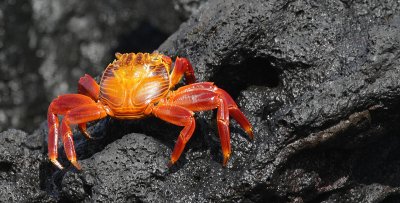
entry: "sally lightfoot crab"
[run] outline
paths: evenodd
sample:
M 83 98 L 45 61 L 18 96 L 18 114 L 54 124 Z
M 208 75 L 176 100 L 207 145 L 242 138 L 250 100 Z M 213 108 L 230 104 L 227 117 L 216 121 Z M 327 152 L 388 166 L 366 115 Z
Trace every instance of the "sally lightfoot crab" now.
M 138 119 L 152 115 L 172 124 L 184 127 L 180 133 L 171 156 L 170 165 L 174 164 L 179 158 L 186 144 L 193 134 L 195 126 L 194 112 L 209 110 L 217 108 L 217 123 L 223 156 L 223 165 L 226 165 L 231 153 L 229 123 L 229 116 L 232 116 L 247 133 L 253 139 L 253 134 L 251 125 L 229 94 L 225 91 L 217 87 L 211 82 L 202 82 L 196 83 L 193 69 L 189 61 L 184 58 L 177 57 L 172 70 L 172 59 L 159 53 L 128 53 L 124 54 L 116 53 L 116 59 L 104 71 L 99 86 L 91 76 L 87 75 L 80 78 L 78 85 L 78 94 L 68 94 L 62 95 L 53 100 L 48 109 L 48 155 L 51 162 L 61 169 L 63 168 L 58 159 L 58 140 L 61 136 L 67 158 L 76 168 L 81 169 L 76 156 L 71 125 L 77 124 L 83 136 L 91 138 L 86 129 L 86 123 L 109 116 L 119 119 Z M 188 84 L 173 91 L 173 89 L 183 76 Z M 60 126 L 58 115 L 64 115 Z

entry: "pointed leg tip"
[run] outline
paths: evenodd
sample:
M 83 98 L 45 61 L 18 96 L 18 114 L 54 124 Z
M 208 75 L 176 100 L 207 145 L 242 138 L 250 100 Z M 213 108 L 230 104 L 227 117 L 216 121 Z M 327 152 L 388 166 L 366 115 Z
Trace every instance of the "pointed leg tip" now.
M 226 167 L 228 162 L 228 159 L 224 158 L 222 165 L 224 167 Z
M 247 132 L 247 133 L 252 141 L 253 139 L 254 141 L 254 136 L 252 128 L 250 128 Z
M 175 165 L 176 161 L 177 160 L 173 160 L 171 159 L 167 165 L 169 169 L 170 168 L 174 165 Z
M 224 166 L 222 167 L 226 167 L 228 163 L 230 156 L 230 154 L 224 154 L 223 161 L 222 165 Z
M 93 139 L 90 135 L 86 133 L 85 135 L 84 133 L 84 137 L 88 140 L 92 140 Z
M 81 167 L 79 163 L 75 160 L 71 161 L 72 164 L 76 169 L 81 170 Z
M 53 159 L 49 160 L 58 168 L 61 170 L 65 169 L 64 168 L 58 161 L 59 160 Z

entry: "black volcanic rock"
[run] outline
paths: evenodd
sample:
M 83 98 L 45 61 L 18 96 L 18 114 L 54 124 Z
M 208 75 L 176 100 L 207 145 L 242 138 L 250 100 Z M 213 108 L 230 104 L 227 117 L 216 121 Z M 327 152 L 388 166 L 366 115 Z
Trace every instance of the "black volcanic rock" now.
M 158 48 L 160 52 L 173 56 L 184 56 L 191 60 L 200 81 L 211 81 L 231 93 L 254 127 L 255 138 L 252 142 L 236 122 L 231 121 L 231 141 L 233 153 L 226 168 L 221 166 L 222 156 L 213 113 L 197 113 L 197 128 L 184 153 L 176 165 L 168 169 L 167 163 L 180 129 L 153 118 L 137 121 L 119 121 L 112 118 L 90 124 L 89 131 L 96 139 L 87 141 L 75 130 L 77 151 L 83 170 L 78 172 L 71 168 L 61 172 L 50 165 L 45 159 L 45 142 L 32 142 L 35 148 L 22 146 L 26 139 L 40 140 L 47 136 L 45 125 L 31 135 L 12 130 L 1 134 L 0 139 L 17 139 L 16 144 L 3 142 L 10 154 L 3 156 L 0 166 L 6 185 L 17 181 L 4 178 L 16 173 L 13 166 L 23 161 L 37 163 L 29 173 L 26 165 L 17 173 L 28 190 L 15 189 L 10 191 L 24 197 L 17 200 L 32 200 L 38 194 L 44 195 L 43 201 L 110 202 L 150 202 L 154 201 L 177 202 L 400 202 L 400 168 L 400 76 L 400 4 L 394 1 L 250 1 L 227 0 L 206 2 L 171 36 Z M 28 177 L 40 179 L 40 185 L 27 181 Z M 62 152 L 59 158 L 65 166 L 69 166 Z M 24 159 L 25 155 L 36 153 L 28 159 Z M 26 154 L 20 152 L 21 147 L 26 150 Z
M 44 155 L 42 149 L 43 133 L 30 136 L 22 131 L 11 129 L 0 133 L 0 189 L 0 202 L 54 202 L 54 199 L 42 189 L 42 182 L 45 177 L 42 170 L 44 166 L 48 165 L 48 163 L 44 162 Z
M 75 200 L 80 199 L 72 195 L 79 188 L 82 197 L 88 198 L 89 194 L 86 193 L 85 188 L 90 188 L 90 201 L 101 202 L 128 202 L 139 201 L 152 202 L 163 199 L 166 193 L 165 187 L 164 176 L 168 173 L 167 161 L 171 152 L 167 147 L 151 137 L 141 134 L 132 133 L 125 136 L 109 145 L 100 152 L 81 162 L 83 166 L 82 174 L 78 175 L 74 172 L 70 171 L 66 174 L 62 182 L 63 194 L 71 200 Z M 77 185 L 77 180 L 81 180 L 80 185 Z

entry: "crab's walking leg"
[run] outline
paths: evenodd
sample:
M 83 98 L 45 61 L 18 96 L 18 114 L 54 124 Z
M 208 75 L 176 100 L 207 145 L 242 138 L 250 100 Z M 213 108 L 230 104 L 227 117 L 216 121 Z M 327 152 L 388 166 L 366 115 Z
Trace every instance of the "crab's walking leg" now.
M 233 99 L 223 90 L 215 86 L 211 83 L 207 82 L 201 83 L 196 83 L 179 88 L 177 91 L 171 93 L 168 102 L 173 104 L 187 108 L 193 111 L 203 111 L 218 108 L 217 115 L 217 120 L 218 130 L 221 142 L 221 146 L 223 155 L 223 165 L 226 165 L 231 153 L 230 137 L 229 124 L 229 115 L 231 114 L 245 130 L 249 135 L 252 139 L 253 135 L 251 128 L 251 125 L 247 119 L 244 115 L 239 109 Z
M 92 138 L 88 132 L 87 131 L 87 124 L 85 123 L 80 123 L 79 125 L 78 123 L 78 128 L 80 131 L 82 135 L 84 135 L 85 138 L 89 140 L 92 139 Z
M 181 79 L 184 74 L 185 78 L 187 84 L 191 84 L 195 82 L 196 80 L 194 75 L 194 71 L 192 66 L 188 59 L 184 58 L 181 58 L 177 57 L 175 61 L 174 67 L 171 74 L 170 87 L 171 88 L 175 86 Z
M 53 100 L 48 109 L 48 155 L 51 162 L 61 169 L 63 168 L 57 160 L 58 154 L 58 148 L 59 126 L 59 120 L 57 115 L 64 115 L 70 110 L 79 106 L 87 104 L 91 104 L 96 103 L 89 97 L 84 95 L 78 94 L 66 94 L 59 97 Z
M 97 83 L 90 75 L 86 74 L 82 77 L 81 77 L 78 83 L 78 93 L 81 94 L 88 96 L 94 100 L 95 101 L 97 101 L 99 98 L 100 87 Z M 87 139 L 91 139 L 91 137 L 87 131 L 86 127 L 86 123 L 82 123 L 78 125 L 80 131 Z
M 180 133 L 172 153 L 171 158 L 169 165 L 173 165 L 179 158 L 183 151 L 186 144 L 191 137 L 194 131 L 195 127 L 195 120 L 193 116 L 194 114 L 193 112 L 183 107 L 167 104 L 161 104 L 155 107 L 154 106 L 152 113 L 157 117 L 167 122 L 180 126 L 185 126 Z
M 67 112 L 62 122 L 61 129 L 62 139 L 64 144 L 64 148 L 67 158 L 77 169 L 81 169 L 77 161 L 76 156 L 73 138 L 72 132 L 70 126 L 72 124 L 86 123 L 87 122 L 97 120 L 103 118 L 107 116 L 106 112 L 100 104 L 96 103 L 91 103 L 93 104 L 88 104 L 74 108 Z
M 59 120 L 57 115 L 53 113 L 52 114 L 51 106 L 52 108 L 51 104 L 48 111 L 48 119 L 47 117 L 48 123 L 48 156 L 51 162 L 59 168 L 61 169 L 63 168 L 61 164 L 59 163 L 57 159 L 58 155 L 58 144 L 59 130 L 58 132 L 59 126 Z
M 218 130 L 220 138 L 221 145 L 223 156 L 223 166 L 227 166 L 226 165 L 229 159 L 231 152 L 230 138 L 229 121 L 229 112 L 227 103 L 225 99 L 221 97 L 222 98 L 218 98 L 219 102 L 217 114 L 217 122 Z
M 191 100 L 188 96 L 181 96 L 186 94 L 193 95 L 197 95 L 199 91 L 211 91 L 216 93 L 220 97 L 224 98 L 227 103 L 229 111 L 229 115 L 233 117 L 246 132 L 252 140 L 253 136 L 252 126 L 248 120 L 245 116 L 240 110 L 235 102 L 229 94 L 224 90 L 217 87 L 211 82 L 199 82 L 201 83 L 196 83 L 181 87 L 176 91 L 172 95 L 171 99 L 179 101 L 181 103 L 178 105 L 182 105 L 194 111 L 200 111 L 209 110 L 213 108 L 212 106 L 202 105 L 201 104 L 200 100 L 192 98 Z M 192 109 L 195 107 L 200 109 Z M 187 98 L 185 103 L 185 99 L 181 98 Z M 198 95 L 196 98 L 200 97 Z M 205 97 L 204 95 L 201 97 Z M 213 95 L 209 95 L 210 97 Z
M 251 139 L 255 138 L 254 137 L 251 124 L 250 123 L 243 113 L 238 107 L 234 100 L 232 98 L 225 90 L 218 88 L 214 91 L 217 93 L 222 97 L 226 99 L 225 100 L 227 103 L 229 111 L 229 115 L 233 117 L 243 129 L 244 129 Z
M 200 111 L 209 110 L 213 109 L 218 108 L 217 115 L 217 122 L 218 130 L 220 138 L 222 151 L 223 155 L 223 164 L 225 167 L 230 157 L 231 151 L 230 139 L 229 120 L 229 114 L 228 105 L 224 97 L 220 97 L 217 93 L 213 92 L 212 89 L 201 89 L 191 88 L 181 92 L 179 89 L 173 93 L 169 100 L 172 104 L 179 105 L 194 111 Z

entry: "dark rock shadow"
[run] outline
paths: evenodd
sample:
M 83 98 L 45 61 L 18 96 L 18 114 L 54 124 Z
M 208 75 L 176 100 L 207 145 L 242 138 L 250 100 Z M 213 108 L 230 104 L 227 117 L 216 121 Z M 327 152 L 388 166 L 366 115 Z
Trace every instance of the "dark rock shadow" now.
M 400 187 L 400 151 L 400 137 L 397 135 L 400 130 L 398 113 L 391 114 L 383 109 L 372 113 L 371 120 L 368 126 L 359 125 L 355 128 L 343 133 L 335 138 L 312 148 L 302 150 L 290 157 L 275 173 L 272 181 L 273 185 L 282 185 L 278 190 L 280 195 L 293 197 L 304 197 L 303 201 L 318 202 L 325 201 L 329 199 L 331 195 L 341 193 L 349 195 L 349 191 L 358 192 L 353 189 L 359 187 L 360 193 L 363 189 L 362 186 L 374 185 L 378 184 L 387 187 L 396 188 Z M 387 196 L 387 202 L 397 198 L 396 194 Z M 380 122 L 384 117 L 387 122 Z M 291 187 L 283 187 L 283 185 L 290 186 Z
M 118 46 L 112 50 L 111 55 L 117 52 L 124 53 L 134 52 L 135 53 L 140 52 L 144 53 L 145 52 L 152 53 L 164 40 L 168 38 L 169 33 L 165 33 L 161 30 L 155 27 L 150 23 L 143 21 L 139 25 L 136 29 L 129 32 L 120 34 L 118 37 Z
M 249 57 L 244 60 L 238 64 L 232 65 L 226 65 L 219 67 L 215 74 L 210 79 L 210 81 L 214 82 L 217 86 L 225 90 L 235 99 L 239 96 L 240 92 L 246 89 L 250 86 L 259 86 L 273 88 L 278 87 L 281 83 L 281 79 L 280 77 L 281 71 L 274 66 L 272 61 L 268 58 L 251 58 Z

